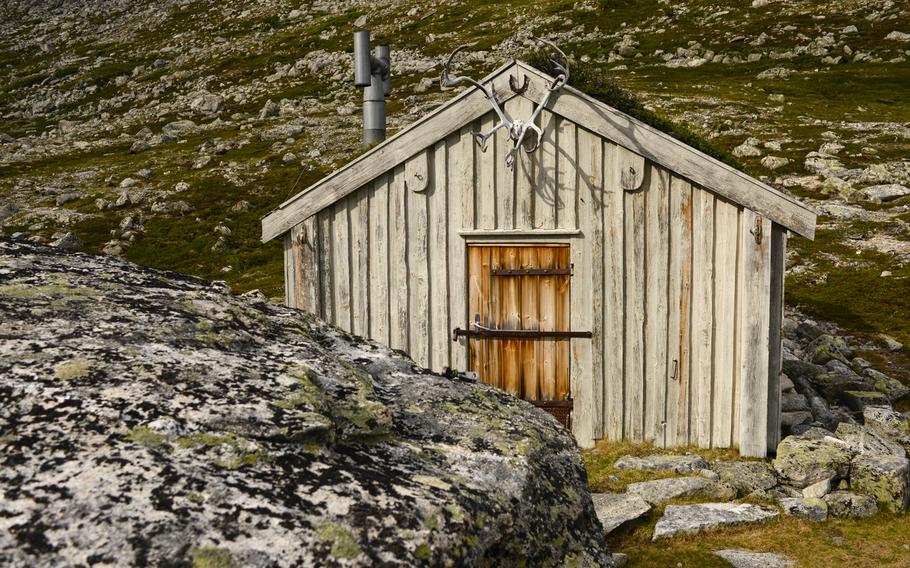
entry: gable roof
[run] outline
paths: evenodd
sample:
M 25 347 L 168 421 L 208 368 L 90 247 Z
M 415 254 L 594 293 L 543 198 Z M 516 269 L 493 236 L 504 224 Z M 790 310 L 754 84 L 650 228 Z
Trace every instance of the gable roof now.
M 565 86 L 547 102 L 546 108 L 670 170 L 702 187 L 756 212 L 792 231 L 808 238 L 814 238 L 816 213 L 805 204 L 670 136 L 569 86 Z M 489 112 L 491 108 L 483 93 L 471 87 L 398 133 L 283 203 L 262 219 L 262 241 L 266 242 L 285 233 L 296 225 L 456 130 Z M 542 86 L 552 81 L 552 77 L 520 61 L 511 61 L 484 78 L 482 83 L 492 83 L 502 103 L 516 96 L 523 96 L 536 103 L 542 95 Z M 508 87 L 509 75 L 517 71 L 536 79 L 522 95 L 517 95 Z

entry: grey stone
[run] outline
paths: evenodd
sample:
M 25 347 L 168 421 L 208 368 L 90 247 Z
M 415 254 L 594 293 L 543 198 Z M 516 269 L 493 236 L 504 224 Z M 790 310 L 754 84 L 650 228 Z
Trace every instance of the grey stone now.
M 835 481 L 834 478 L 829 478 L 817 482 L 802 489 L 802 496 L 806 499 L 820 499 L 832 491 L 832 483 Z
M 809 411 L 798 411 L 794 412 L 781 412 L 781 425 L 784 430 L 791 431 L 794 427 L 812 422 L 813 418 L 813 414 Z
M 232 295 L 223 284 L 135 265 L 114 257 L 76 254 L 0 239 L 0 310 L 4 337 L 0 344 L 0 384 L 5 408 L 0 415 L 0 454 L 6 458 L 0 472 L 0 564 L 7 566 L 117 565 L 188 566 L 201 554 L 218 557 L 224 566 L 442 565 L 453 557 L 467 565 L 546 565 L 556 558 L 574 558 L 583 566 L 610 566 L 603 532 L 595 516 L 582 460 L 571 433 L 528 404 L 487 385 L 450 379 L 422 369 L 401 353 L 338 330 L 311 315 L 252 296 Z M 19 538 L 41 546 L 18 545 Z
M 605 493 L 596 493 L 591 495 L 595 513 L 607 535 L 623 524 L 640 518 L 649 512 L 652 507 L 639 495 L 631 494 Z
M 190 108 L 198 113 L 207 114 L 214 114 L 220 112 L 224 109 L 224 97 L 218 94 L 206 93 L 201 93 L 194 96 L 190 103 Z
M 711 469 L 719 475 L 720 481 L 734 488 L 740 497 L 760 490 L 767 490 L 777 485 L 778 481 L 773 469 L 765 461 L 717 461 L 711 463 Z
M 867 368 L 863 370 L 863 374 L 874 381 L 873 386 L 875 390 L 884 394 L 893 402 L 900 400 L 910 395 L 910 387 L 895 379 L 881 372 L 871 368 Z
M 781 373 L 780 380 L 780 385 L 782 392 L 791 393 L 795 390 L 795 386 L 792 380 L 785 373 Z
M 761 506 L 749 504 L 719 503 L 707 503 L 691 505 L 670 505 L 666 507 L 663 517 L 656 524 L 652 540 L 657 540 L 682 534 L 693 534 L 720 527 L 762 522 L 775 518 L 779 515 L 777 510 Z
M 130 146 L 129 153 L 133 154 L 137 154 L 148 150 L 152 147 L 147 141 L 143 140 L 137 140 Z
M 910 505 L 910 460 L 904 457 L 895 456 L 865 455 L 854 459 L 851 466 L 850 488 L 855 492 L 874 496 L 879 505 L 893 512 L 905 511 Z
M 894 338 L 886 334 L 881 333 L 879 336 L 885 344 L 887 348 L 891 351 L 895 352 L 903 350 L 903 344 L 898 341 Z
M 280 106 L 276 103 L 269 99 L 262 108 L 260 112 L 259 117 L 261 119 L 278 116 L 280 112 Z
M 629 556 L 624 553 L 612 553 L 612 559 L 614 568 L 622 568 L 628 565 L 629 560 Z
M 859 192 L 864 198 L 871 202 L 878 203 L 888 202 L 910 195 L 910 188 L 899 184 L 885 184 L 881 185 L 870 186 L 862 189 Z
M 831 436 L 820 438 L 804 434 L 799 436 L 788 436 L 778 445 L 776 458 L 772 462 L 773 467 L 784 482 L 800 489 L 822 480 L 830 478 L 842 478 L 847 476 L 853 454 L 847 443 Z
M 162 128 L 162 132 L 166 134 L 178 137 L 190 134 L 196 131 L 198 127 L 195 122 L 185 119 L 169 122 Z
M 837 359 L 844 363 L 849 365 L 849 358 L 853 356 L 853 352 L 848 346 L 843 338 L 825 334 L 823 334 L 811 341 L 805 349 L 813 364 L 822 365 L 833 359 Z
M 781 412 L 809 411 L 809 405 L 805 396 L 798 393 L 790 393 L 784 392 L 781 396 Z
M 867 406 L 873 406 L 877 407 L 890 405 L 890 399 L 884 394 L 877 391 L 855 391 L 849 390 L 842 393 L 842 399 L 850 409 L 857 411 L 861 411 Z
M 646 471 L 668 471 L 678 473 L 690 473 L 709 467 L 707 462 L 700 456 L 692 454 L 690 455 L 653 455 L 641 457 L 628 455 L 620 457 L 613 466 L 618 469 L 628 469 Z
M 634 494 L 639 496 L 651 505 L 657 505 L 674 498 L 718 495 L 722 490 L 711 480 L 701 477 L 677 477 L 629 484 L 626 489 L 627 494 Z
M 775 170 L 786 165 L 790 163 L 790 160 L 786 158 L 774 156 L 764 156 L 761 161 L 762 166 L 766 168 L 771 170 Z
M 839 423 L 836 432 L 837 437 L 847 442 L 852 452 L 858 455 L 894 455 L 900 457 L 906 457 L 906 453 L 903 447 L 883 434 L 866 426 L 855 424 Z
M 910 420 L 909 420 L 889 406 L 873 407 L 875 406 L 868 406 L 863 409 L 863 419 L 866 426 L 894 441 L 902 446 L 906 451 L 910 452 Z
M 817 498 L 785 498 L 778 501 L 785 515 L 787 515 L 818 522 L 827 520 L 828 514 L 828 505 L 823 499 Z
M 80 250 L 84 247 L 84 243 L 78 236 L 71 232 L 68 232 L 51 242 L 51 246 L 64 250 L 71 251 L 76 251 Z
M 871 517 L 876 514 L 878 510 L 875 497 L 870 495 L 861 495 L 845 491 L 835 491 L 825 496 L 824 500 L 828 506 L 828 512 L 829 516 L 837 518 L 849 518 L 858 519 Z
M 735 568 L 788 568 L 796 566 L 796 562 L 781 555 L 770 553 L 763 553 L 737 549 L 716 550 L 714 554 L 729 562 Z
M 757 490 L 745 496 L 750 499 L 772 502 L 779 502 L 781 499 L 801 497 L 801 493 L 797 490 L 791 487 L 783 485 L 777 485 L 777 486 L 764 490 Z

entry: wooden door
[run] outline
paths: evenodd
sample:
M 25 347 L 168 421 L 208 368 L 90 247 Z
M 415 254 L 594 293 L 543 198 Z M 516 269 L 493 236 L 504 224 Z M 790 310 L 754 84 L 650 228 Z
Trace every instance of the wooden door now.
M 481 381 L 498 387 L 529 401 L 561 401 L 569 398 L 569 341 L 571 335 L 569 317 L 571 269 L 568 245 L 488 246 L 470 245 L 468 249 L 469 303 L 468 341 L 470 369 L 478 374 Z

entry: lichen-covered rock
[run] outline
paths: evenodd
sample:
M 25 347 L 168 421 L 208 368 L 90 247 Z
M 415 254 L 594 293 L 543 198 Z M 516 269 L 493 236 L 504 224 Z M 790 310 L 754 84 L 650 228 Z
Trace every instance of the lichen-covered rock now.
M 859 519 L 871 517 L 876 514 L 878 510 L 875 497 L 868 495 L 863 495 L 841 490 L 833 492 L 825 496 L 824 500 L 828 507 L 828 512 L 829 516 L 837 518 L 846 518 Z
M 735 491 L 730 487 L 703 477 L 675 477 L 628 484 L 626 489 L 627 493 L 637 495 L 652 505 L 657 505 L 669 500 L 684 497 L 712 497 L 718 499 L 731 499 L 735 497 Z
M 714 554 L 725 560 L 735 568 L 788 568 L 796 566 L 796 562 L 781 555 L 770 553 L 762 553 L 745 550 L 732 549 L 714 551 Z
M 883 393 L 876 391 L 856 391 L 848 390 L 843 393 L 843 399 L 848 407 L 856 411 L 861 411 L 867 406 L 887 406 L 890 402 L 888 397 Z
M 773 469 L 765 461 L 716 461 L 711 464 L 711 469 L 719 475 L 720 481 L 733 487 L 739 496 L 745 496 L 757 491 L 765 491 L 777 485 L 778 481 Z
M 884 456 L 864 455 L 854 459 L 851 466 L 851 489 L 855 492 L 874 496 L 879 505 L 894 512 L 907 510 L 910 505 L 910 460 L 904 457 L 894 456 Z
M 898 401 L 910 395 L 910 387 L 899 381 L 881 372 L 871 368 L 867 368 L 863 370 L 863 374 L 874 381 L 873 385 L 875 390 L 884 394 L 892 401 Z
M 663 517 L 656 523 L 652 539 L 656 540 L 681 534 L 693 534 L 720 527 L 763 522 L 773 519 L 779 515 L 777 510 L 766 507 L 751 504 L 721 503 L 707 503 L 691 505 L 670 505 L 666 507 Z
M 832 360 L 838 360 L 849 365 L 849 360 L 853 355 L 844 338 L 823 334 L 814 339 L 806 348 L 806 351 L 813 364 L 822 365 Z
M 827 520 L 828 514 L 828 505 L 823 499 L 817 498 L 796 498 L 785 498 L 778 501 L 786 515 L 818 522 Z
M 848 444 L 852 452 L 858 455 L 884 455 L 905 457 L 906 453 L 902 446 L 881 433 L 868 427 L 856 424 L 841 423 L 837 425 L 836 436 Z
M 831 436 L 819 437 L 813 434 L 797 436 L 788 436 L 778 445 L 776 458 L 771 462 L 775 470 L 785 483 L 798 488 L 802 488 L 828 478 L 840 479 L 847 476 L 853 453 L 845 442 Z
M 899 444 L 907 451 L 910 452 L 910 419 L 898 412 L 889 406 L 882 406 L 878 407 L 868 406 L 863 409 L 863 418 L 866 426 Z
M 653 455 L 640 457 L 628 455 L 619 458 L 614 465 L 617 469 L 628 469 L 644 471 L 667 471 L 677 473 L 691 473 L 708 467 L 708 463 L 700 456 L 691 454 L 689 455 Z
M 606 534 L 610 533 L 622 525 L 638 519 L 649 512 L 651 507 L 642 497 L 634 494 L 606 493 L 597 493 L 592 495 L 595 512 Z
M 221 284 L 139 267 L 111 257 L 94 257 L 0 240 L 0 433 L 0 565 L 232 565 L 255 566 L 327 565 L 498 564 L 503 563 L 609 565 L 609 557 L 588 490 L 583 464 L 570 434 L 545 413 L 492 387 L 431 374 L 396 352 L 345 334 L 301 312 L 267 303 L 261 294 L 233 296 Z

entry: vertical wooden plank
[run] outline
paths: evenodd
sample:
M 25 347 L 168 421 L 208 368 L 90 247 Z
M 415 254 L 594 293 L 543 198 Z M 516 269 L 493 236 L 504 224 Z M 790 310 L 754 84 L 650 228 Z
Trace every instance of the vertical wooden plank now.
M 734 379 L 732 425 L 732 445 L 738 448 L 740 441 L 740 432 L 741 412 L 743 347 L 742 336 L 743 327 L 742 322 L 744 315 L 743 311 L 745 276 L 745 265 L 743 255 L 743 241 L 742 234 L 745 222 L 743 218 L 746 211 L 745 208 L 739 208 L 737 214 L 737 241 L 736 284 L 734 324 Z
M 536 151 L 530 154 L 521 149 L 516 155 L 514 168 L 515 172 L 514 196 L 515 206 L 514 229 L 531 229 L 534 225 L 534 202 L 536 181 L 538 177 L 539 161 L 540 153 Z M 507 106 L 516 109 L 512 116 L 529 117 L 533 112 L 533 104 L 530 100 L 519 96 L 508 101 Z
M 538 354 L 539 341 L 533 340 L 521 341 L 520 354 L 522 385 L 522 397 L 527 400 L 540 400 Z M 521 330 L 540 330 L 538 311 L 539 302 L 538 287 L 539 276 L 522 276 L 520 280 Z M 523 269 L 538 268 L 538 248 L 528 246 L 519 248 L 520 257 L 518 266 Z
M 686 445 L 689 440 L 688 417 L 688 394 L 690 378 L 691 275 L 692 265 L 692 189 L 688 181 L 672 176 L 670 188 L 670 226 L 668 326 L 668 363 L 671 367 L 667 379 L 665 446 Z
M 595 290 L 601 288 L 595 281 L 595 264 L 602 264 L 602 258 L 593 258 L 593 239 L 595 232 L 595 208 L 599 206 L 602 190 L 602 142 L 600 137 L 580 128 L 577 133 L 578 165 L 578 203 L 580 238 L 574 240 L 572 257 L 575 273 L 571 296 L 571 322 L 580 329 L 594 331 L 594 339 L 575 339 L 571 345 L 572 358 L 571 365 L 571 388 L 575 402 L 573 412 L 573 432 L 580 447 L 593 447 L 598 420 L 595 416 L 603 402 L 594 400 L 595 382 L 601 379 L 600 369 L 595 369 L 594 347 L 600 345 L 600 331 L 594 327 L 595 318 L 592 312 Z
M 324 320 L 330 323 L 335 323 L 335 309 L 333 261 L 333 239 L 334 231 L 332 225 L 334 215 L 331 208 L 328 208 L 317 214 L 319 230 L 319 266 L 320 284 L 319 288 L 321 296 L 320 300 L 321 316 Z
M 333 206 L 333 258 L 335 313 L 335 324 L 348 332 L 352 332 L 351 303 L 351 282 L 350 278 L 351 266 L 351 254 L 350 233 L 348 211 L 348 198 L 336 202 Z
M 741 219 L 741 260 L 743 264 L 743 299 L 741 307 L 741 371 L 739 445 L 741 454 L 745 456 L 764 457 L 767 451 L 768 390 L 769 363 L 768 341 L 770 320 L 771 222 L 749 210 L 744 210 Z
M 370 338 L 389 345 L 389 298 L 390 290 L 388 281 L 389 273 L 389 230 L 390 224 L 388 200 L 389 192 L 389 176 L 385 174 L 373 181 L 373 188 L 369 198 L 370 236 L 369 274 L 370 282 Z
M 576 212 L 580 206 L 578 202 L 577 165 L 577 137 L 576 126 L 572 121 L 559 117 L 557 121 L 557 138 L 558 142 L 557 155 L 556 216 L 557 227 L 565 229 L 577 229 Z
M 491 269 L 495 267 L 494 262 L 498 265 L 498 254 L 495 247 L 482 247 L 481 265 L 482 269 L 481 278 L 481 324 L 486 327 L 493 328 L 498 325 L 498 320 L 494 299 L 498 294 L 498 287 L 494 289 L 493 278 L 490 273 Z M 481 343 L 483 367 L 482 376 L 486 383 L 499 387 L 498 364 L 498 346 L 494 340 L 484 339 Z
M 285 293 L 285 303 L 288 307 L 297 308 L 296 296 L 297 284 L 295 280 L 296 270 L 295 239 L 298 228 L 294 226 L 289 232 L 284 235 L 283 244 L 284 287 Z
M 712 421 L 713 346 L 713 295 L 714 279 L 713 260 L 714 238 L 714 195 L 704 189 L 698 188 L 693 191 L 693 241 L 692 352 L 691 411 L 690 423 L 695 435 L 694 442 L 701 447 L 711 447 Z
M 648 169 L 646 204 L 646 265 L 645 372 L 645 417 L 644 434 L 645 440 L 661 446 L 664 442 L 667 365 L 667 342 L 669 235 L 669 192 L 670 176 L 668 171 L 650 162 Z
M 451 136 L 447 141 L 447 192 L 449 221 L 448 230 L 448 280 L 450 296 L 449 317 L 450 317 L 449 332 L 456 327 L 466 328 L 469 324 L 466 249 L 465 241 L 456 233 L 460 229 L 472 229 L 474 216 L 474 150 L 475 144 L 469 127 L 463 127 L 460 132 Z M 468 341 L 462 337 L 456 342 L 449 341 L 450 355 L 450 364 L 454 369 L 463 370 L 468 368 Z
M 624 363 L 626 400 L 624 426 L 626 437 L 632 441 L 639 442 L 644 440 L 645 404 L 644 318 L 645 280 L 645 266 L 648 261 L 645 256 L 645 190 L 638 190 L 624 193 L 625 221 L 624 257 L 625 261 L 624 298 L 625 302 L 624 349 Z M 620 147 L 618 153 L 620 164 L 624 161 L 623 155 L 630 151 Z
M 534 220 L 532 227 L 542 229 L 556 229 L 556 211 L 558 203 L 557 152 L 563 149 L 557 147 L 557 116 L 544 108 L 540 114 L 540 126 L 542 133 L 540 145 L 535 157 L 538 166 L 535 181 L 533 201 Z M 570 182 L 574 191 L 574 174 Z M 572 152 L 574 157 L 574 137 Z M 574 213 L 574 193 L 572 207 Z
M 478 246 L 467 246 L 469 280 L 469 292 L 468 321 L 465 329 L 473 329 L 473 323 L 475 315 L 479 317 L 481 322 L 484 321 L 482 316 L 483 306 L 483 292 L 482 277 L 483 273 L 482 256 L 482 248 Z M 483 353 L 481 340 L 472 339 L 467 343 L 469 369 L 480 374 L 482 380 L 486 378 L 482 375 L 484 363 L 482 359 Z
M 736 372 L 734 361 L 736 347 L 735 340 L 736 288 L 739 211 L 735 204 L 717 198 L 716 203 L 715 251 L 714 256 L 715 286 L 714 293 L 715 310 L 714 354 L 713 363 L 714 369 L 712 445 L 714 447 L 729 447 L 733 442 L 733 413 L 734 401 L 733 396 Z
M 497 162 L 496 139 L 491 139 L 486 150 L 481 152 L 479 147 L 476 154 L 477 159 L 476 172 L 477 180 L 475 184 L 475 228 L 480 229 L 497 229 L 496 211 L 497 207 L 496 198 L 496 170 Z M 480 131 L 487 132 L 494 127 L 494 116 L 491 111 L 480 122 Z
M 447 205 L 447 164 L 446 141 L 441 141 L 434 146 L 430 168 L 430 183 L 427 191 L 428 247 L 428 276 L 430 348 L 428 355 L 428 367 L 438 372 L 451 365 L 449 357 L 449 348 L 451 329 L 449 314 L 449 287 L 454 278 L 448 271 L 448 238 L 450 217 Z
M 501 329 L 521 329 L 519 278 L 514 276 L 500 277 L 501 307 Z M 519 341 L 512 339 L 505 339 L 500 342 L 502 346 L 502 370 L 504 390 L 516 396 L 520 396 L 522 383 L 521 378 L 521 368 L 519 356 Z M 502 247 L 500 251 L 501 257 L 501 266 L 506 269 L 518 269 L 520 262 L 518 247 Z
M 538 366 L 540 370 L 540 391 L 542 400 L 555 400 L 559 395 L 557 377 L 557 351 L 555 341 L 547 339 L 543 339 L 538 342 Z M 539 277 L 539 328 L 543 331 L 552 331 L 557 329 L 557 279 L 552 275 L 543 275 Z M 539 247 L 538 252 L 538 263 L 540 268 L 556 268 L 556 253 L 554 247 Z
M 409 187 L 406 191 L 407 197 L 407 228 L 408 250 L 409 307 L 408 311 L 409 337 L 408 351 L 412 359 L 420 365 L 429 366 L 428 352 L 430 343 L 429 310 L 428 243 L 427 192 L 414 192 Z M 423 154 L 429 150 L 420 153 L 405 163 L 405 170 L 408 180 L 413 178 L 407 172 L 417 168 L 420 161 L 429 159 Z
M 605 198 L 604 185 L 605 166 L 603 141 L 599 136 L 593 135 L 590 141 L 585 137 L 586 144 L 590 143 L 590 157 L 587 150 L 579 153 L 579 164 L 582 169 L 590 168 L 590 200 L 584 211 L 579 213 L 582 227 L 590 226 L 590 237 L 592 289 L 591 294 L 592 329 L 593 333 L 592 346 L 591 410 L 593 425 L 593 438 L 599 439 L 604 437 L 604 349 L 605 345 L 604 330 L 605 315 L 604 310 L 604 202 Z
M 351 243 L 351 308 L 352 332 L 357 335 L 368 336 L 369 332 L 369 305 L 371 294 L 369 287 L 369 194 L 365 187 L 352 194 L 348 197 Z
M 504 291 L 505 279 L 491 274 L 490 283 L 490 323 L 489 327 L 496 329 L 505 327 Z M 497 387 L 504 389 L 505 385 L 503 370 L 504 348 L 504 341 L 499 339 L 490 339 L 488 344 L 491 373 Z M 502 246 L 490 247 L 490 271 L 504 268 L 503 261 L 505 256 Z
M 770 454 L 775 452 L 781 436 L 780 420 L 781 402 L 780 373 L 782 361 L 781 330 L 783 315 L 784 284 L 786 249 L 787 234 L 785 228 L 773 222 L 771 235 L 770 270 L 770 296 L 768 386 L 767 450 Z
M 605 140 L 604 145 L 605 158 L 604 229 L 604 347 L 605 367 L 604 410 L 605 434 L 608 439 L 615 441 L 623 439 L 625 398 L 624 375 L 624 315 L 625 311 L 624 290 L 625 267 L 624 262 L 624 191 L 620 184 L 621 174 L 619 166 L 619 147 Z
M 556 377 L 556 388 L 555 399 L 564 401 L 570 393 L 570 367 L 571 363 L 570 340 L 565 339 L 556 341 L 556 363 L 555 367 Z M 572 278 L 568 276 L 564 276 L 557 279 L 556 284 L 556 330 L 570 331 L 572 329 L 570 309 L 571 282 Z M 556 248 L 556 268 L 570 268 L 570 247 L 561 246 Z
M 515 172 L 518 162 L 523 157 L 518 153 L 514 154 L 515 164 L 512 168 L 507 167 L 506 160 L 512 149 L 512 144 L 507 129 L 503 128 L 497 131 L 494 136 L 495 148 L 495 160 L 494 167 L 495 171 L 496 229 L 515 229 L 514 218 L 514 208 Z M 507 108 L 512 108 L 512 116 L 514 116 L 515 105 L 521 97 L 516 97 L 507 102 Z
M 298 227 L 293 241 L 294 249 L 295 272 L 294 276 L 295 286 L 295 307 L 314 314 L 319 314 L 319 274 L 317 230 L 317 223 L 316 216 L 312 216 L 301 223 Z
M 409 323 L 409 312 L 408 308 L 410 280 L 409 276 L 408 253 L 407 199 L 403 166 L 395 167 L 394 176 L 390 179 L 389 188 L 390 229 L 389 234 L 389 273 L 390 347 L 408 351 Z

